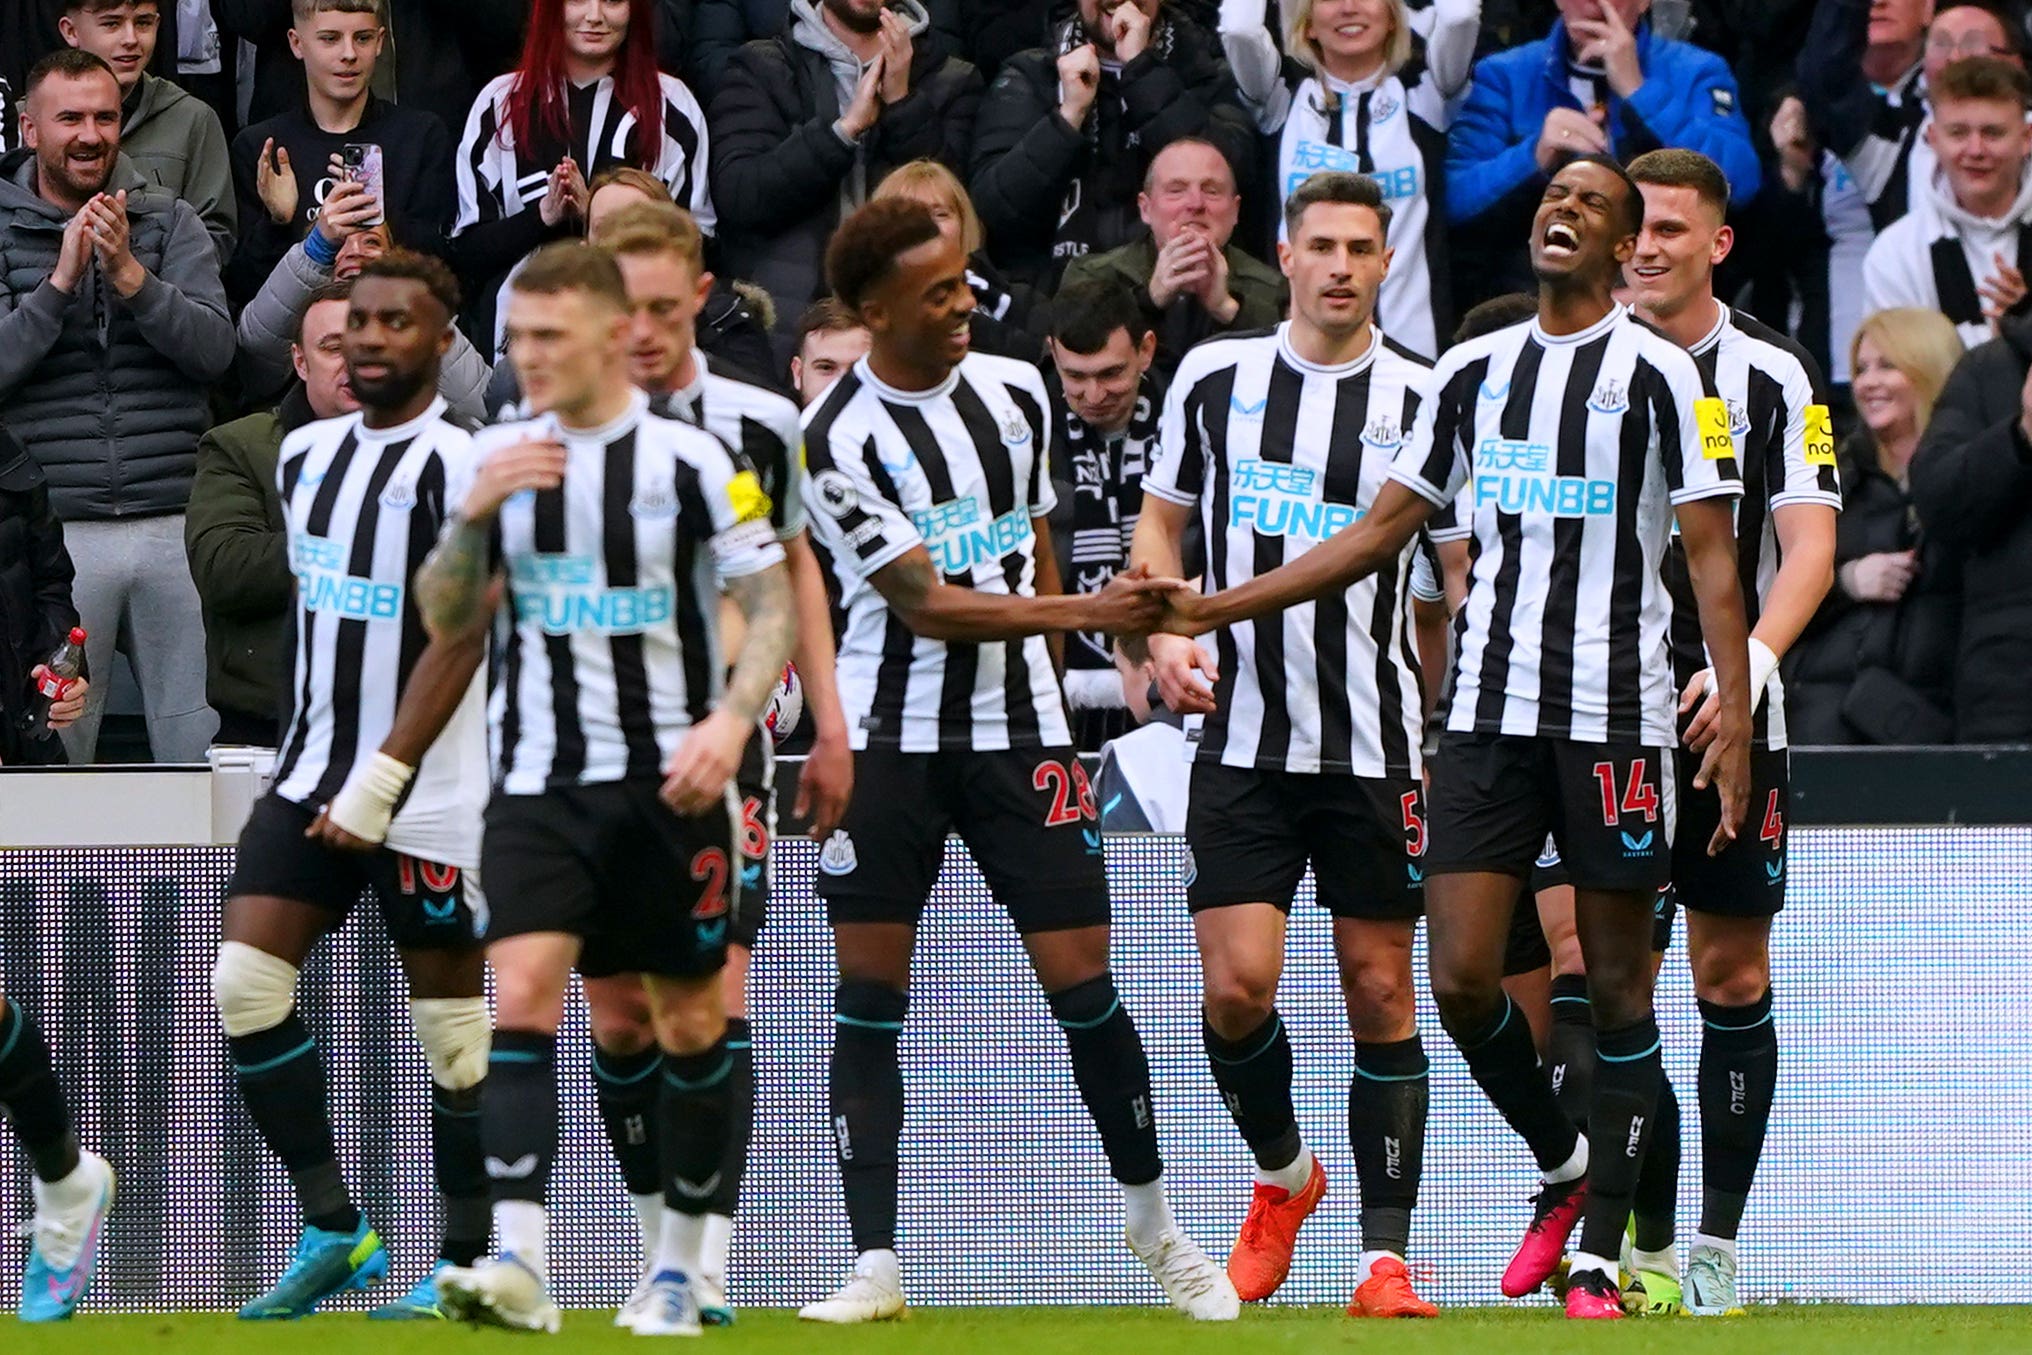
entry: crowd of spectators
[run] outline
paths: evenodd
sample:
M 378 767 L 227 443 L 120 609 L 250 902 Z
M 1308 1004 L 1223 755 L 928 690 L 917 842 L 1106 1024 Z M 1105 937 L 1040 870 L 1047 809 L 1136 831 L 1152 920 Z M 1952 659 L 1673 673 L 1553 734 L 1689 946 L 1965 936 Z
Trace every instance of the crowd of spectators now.
M 900 193 L 927 202 L 970 255 L 977 347 L 1041 364 L 1065 429 L 1065 579 L 1099 587 L 1136 518 L 1139 473 L 1167 376 L 1199 340 L 1277 323 L 1287 303 L 1277 252 L 1283 196 L 1322 168 L 1372 174 L 1390 201 L 1393 261 L 1378 317 L 1395 342 L 1433 356 L 1473 304 L 1529 288 L 1524 225 L 1549 174 L 1573 154 L 1698 149 L 1727 174 L 1739 244 L 1723 273 L 1724 295 L 1797 339 L 1821 365 L 1844 440 L 1838 583 L 1787 665 L 1796 743 L 2032 741 L 2032 381 L 2031 0 L 10 0 L 0 11 L 0 761 L 51 760 L 53 743 L 22 725 L 29 672 L 76 619 L 89 631 L 90 704 L 62 739 L 71 761 L 92 761 L 117 653 L 158 761 L 200 760 L 211 741 L 271 743 L 285 690 L 289 574 L 272 474 L 286 432 L 355 407 L 338 353 L 347 279 L 395 245 L 446 258 L 468 298 L 440 389 L 454 411 L 483 418 L 517 397 L 496 319 L 500 289 L 528 252 L 641 198 L 674 201 L 701 227 L 713 280 L 698 341 L 716 359 L 809 399 L 859 351 L 855 319 L 825 297 L 822 257 L 835 223 L 869 197 Z M 1140 680 L 1074 644 L 1075 702 L 1108 711 L 1088 727 L 1120 733 Z

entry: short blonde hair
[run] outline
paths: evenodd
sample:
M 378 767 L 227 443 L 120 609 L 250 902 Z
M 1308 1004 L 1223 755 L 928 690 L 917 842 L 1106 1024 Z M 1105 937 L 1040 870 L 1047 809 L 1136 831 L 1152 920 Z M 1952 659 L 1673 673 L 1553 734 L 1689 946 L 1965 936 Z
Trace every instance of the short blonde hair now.
M 1312 24 L 1315 0 L 1292 0 L 1285 6 L 1284 49 L 1292 58 L 1318 75 L 1325 76 L 1324 57 L 1319 47 L 1306 33 Z M 1384 52 L 1384 70 L 1393 76 L 1411 60 L 1413 36 L 1404 0 L 1387 0 L 1393 30 Z
M 1917 406 L 1917 428 L 1922 432 L 1926 429 L 1938 397 L 1953 369 L 1963 356 L 1966 349 L 1954 324 L 1936 310 L 1909 307 L 1882 310 L 1869 315 L 1859 326 L 1848 350 L 1852 375 L 1859 367 L 1860 346 L 1866 338 L 1873 343 L 1886 360 L 1913 385 Z
M 616 257 L 669 253 L 698 273 L 704 270 L 702 233 L 692 215 L 668 202 L 629 203 L 606 216 L 588 238 L 591 244 Z
M 872 195 L 876 199 L 900 196 L 919 198 L 929 195 L 944 200 L 960 220 L 962 245 L 969 257 L 983 249 L 985 235 L 983 226 L 964 186 L 953 172 L 940 162 L 927 158 L 920 158 L 900 166 L 884 177 Z

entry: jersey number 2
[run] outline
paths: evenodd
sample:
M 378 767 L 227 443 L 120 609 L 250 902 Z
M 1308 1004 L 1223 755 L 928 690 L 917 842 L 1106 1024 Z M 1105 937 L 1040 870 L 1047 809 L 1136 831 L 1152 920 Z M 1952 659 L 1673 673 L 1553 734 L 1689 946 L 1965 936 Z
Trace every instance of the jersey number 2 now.
M 729 865 L 726 853 L 716 846 L 700 850 L 691 860 L 690 873 L 692 879 L 703 884 L 698 900 L 690 912 L 694 920 L 705 920 L 723 916 L 727 911 L 726 887 L 729 880 Z

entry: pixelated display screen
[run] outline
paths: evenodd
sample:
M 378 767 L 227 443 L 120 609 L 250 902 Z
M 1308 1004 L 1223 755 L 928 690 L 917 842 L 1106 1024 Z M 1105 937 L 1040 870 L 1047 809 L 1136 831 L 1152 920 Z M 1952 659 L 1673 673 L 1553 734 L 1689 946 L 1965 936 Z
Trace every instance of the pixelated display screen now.
M 1754 1299 L 1897 1301 L 1914 1297 L 1914 1240 L 1936 1256 L 2021 1255 L 2032 1236 L 2032 847 L 2032 829 L 1798 830 L 1791 849 L 1791 902 L 1777 929 L 1776 978 L 1784 1065 L 1775 1122 L 1743 1237 L 1743 1290 Z M 51 1034 L 86 1137 L 113 1159 L 123 1178 L 95 1308 L 234 1307 L 280 1273 L 298 1227 L 284 1175 L 260 1146 L 235 1097 L 208 990 L 229 849 L 29 851 L 0 855 L 0 973 Z M 1153 1303 L 1159 1293 L 1120 1242 L 1120 1206 L 1045 1005 L 1012 934 L 956 842 L 925 924 L 904 1054 L 909 1095 L 900 1240 L 908 1295 L 916 1303 Z M 851 1264 L 825 1100 L 834 962 L 812 886 L 817 850 L 797 840 L 779 845 L 777 899 L 755 963 L 752 1004 L 761 1102 L 730 1277 L 738 1305 L 795 1305 L 831 1290 Z M 1198 1034 L 1198 971 L 1180 888 L 1183 842 L 1155 837 L 1111 839 L 1116 978 L 1149 1046 L 1169 1182 L 1182 1223 L 1217 1256 L 1224 1255 L 1247 1204 L 1252 1167 L 1208 1076 Z M 395 1255 L 389 1294 L 409 1286 L 436 1245 L 425 1070 L 378 923 L 360 916 L 307 967 L 305 1008 L 324 1041 L 343 1159 L 357 1196 Z M 1410 1257 L 1428 1295 L 1443 1304 L 1491 1302 L 1535 1185 L 1527 1154 L 1476 1091 L 1426 1001 L 1420 1005 L 1433 1076 L 1426 1172 Z M 1358 1250 L 1358 1196 L 1344 1122 L 1352 1056 L 1330 958 L 1326 920 L 1306 896 L 1296 910 L 1282 1008 L 1295 1043 L 1300 1123 L 1334 1185 L 1305 1234 L 1281 1302 L 1346 1303 Z M 553 1269 L 561 1302 L 614 1306 L 635 1275 L 634 1225 L 593 1109 L 582 1017 L 562 1038 L 563 1152 L 554 1178 Z M 1676 937 L 1659 998 L 1669 1068 L 1687 1110 L 1682 1232 L 1696 1221 L 1699 1149 L 1694 1080 L 1699 1026 Z M 2023 1293 L 2009 1265 L 1955 1267 L 1959 1301 L 2018 1301 Z M 30 1213 L 25 1173 L 12 1153 L 0 1178 L 0 1218 Z M 19 1259 L 0 1265 L 0 1301 L 12 1305 Z

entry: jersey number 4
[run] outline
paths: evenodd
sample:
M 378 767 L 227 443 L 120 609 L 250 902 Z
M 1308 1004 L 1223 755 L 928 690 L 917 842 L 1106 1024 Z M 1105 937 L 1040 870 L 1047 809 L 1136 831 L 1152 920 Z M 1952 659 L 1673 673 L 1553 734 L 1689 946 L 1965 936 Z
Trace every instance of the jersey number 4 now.
M 1055 761 L 1046 761 L 1038 764 L 1033 773 L 1033 788 L 1040 791 L 1050 791 L 1054 800 L 1044 820 L 1047 829 L 1098 818 L 1098 806 L 1090 781 L 1083 765 L 1075 761 L 1068 764 Z
M 1782 842 L 1785 829 L 1784 815 L 1780 803 L 1780 792 L 1774 788 L 1769 793 L 1767 808 L 1759 834 L 1760 840 L 1769 846 L 1776 848 Z
M 1621 814 L 1641 815 L 1646 822 L 1657 822 L 1660 804 L 1657 788 L 1645 780 L 1647 759 L 1635 758 L 1630 765 L 1628 781 L 1621 797 L 1619 811 L 1614 762 L 1594 763 L 1593 772 L 1600 788 L 1605 826 L 1619 825 Z

